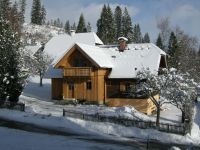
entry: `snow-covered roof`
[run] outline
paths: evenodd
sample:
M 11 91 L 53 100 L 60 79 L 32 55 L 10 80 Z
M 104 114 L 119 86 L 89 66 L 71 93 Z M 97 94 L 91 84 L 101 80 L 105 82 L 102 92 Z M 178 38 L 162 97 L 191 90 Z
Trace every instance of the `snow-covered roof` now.
M 153 73 L 157 74 L 157 72 L 159 68 L 161 55 L 166 55 L 164 51 L 163 51 L 152 43 L 147 43 L 149 44 L 129 44 L 127 50 L 126 50 L 123 52 L 119 52 L 117 47 L 115 48 L 109 48 L 106 50 L 105 50 L 110 57 L 113 65 L 112 70 L 109 76 L 109 78 L 135 78 L 137 74 L 137 72 L 142 70 L 143 69 L 147 69 L 147 68 Z
M 91 32 L 87 32 L 89 33 L 76 33 L 75 35 L 71 36 L 67 34 L 64 34 L 58 35 L 52 38 L 45 46 L 44 52 L 46 53 L 53 58 L 56 58 L 58 54 L 59 54 L 64 51 L 68 50 L 73 44 L 77 42 L 86 44 L 95 46 L 96 44 L 98 45 L 102 45 L 103 43 L 96 34 L 97 33 Z
M 113 67 L 113 63 L 110 60 L 110 56 L 108 55 L 107 54 L 103 49 L 97 46 L 93 46 L 80 43 L 76 43 L 86 55 L 90 57 L 94 62 L 96 62 L 97 65 L 102 68 L 111 68 Z
M 156 74 L 159 68 L 160 63 L 161 55 L 166 55 L 166 53 L 152 43 L 144 44 L 129 44 L 127 48 L 124 52 L 120 52 L 117 47 L 93 46 L 80 43 L 76 43 L 77 46 L 91 59 L 100 67 L 103 68 L 112 68 L 110 75 L 107 77 L 112 78 L 135 78 L 137 74 L 137 72 L 143 69 L 148 68 L 151 72 Z M 56 58 L 54 62 L 54 66 L 58 63 L 61 58 L 69 51 L 67 49 L 65 53 Z

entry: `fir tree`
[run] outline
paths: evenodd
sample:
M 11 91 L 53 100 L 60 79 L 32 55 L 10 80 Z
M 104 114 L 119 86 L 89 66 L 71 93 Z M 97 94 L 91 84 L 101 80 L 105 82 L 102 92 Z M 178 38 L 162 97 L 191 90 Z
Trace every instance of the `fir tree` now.
M 69 20 L 67 20 L 64 27 L 65 31 L 65 33 L 70 34 L 70 24 Z
M 90 22 L 88 22 L 87 27 L 87 32 L 91 32 L 92 30 L 92 28 Z
M 79 19 L 79 22 L 77 28 L 76 33 L 82 33 L 87 32 L 86 25 L 85 24 L 85 20 L 82 12 Z
M 42 5 L 41 10 L 41 20 L 42 24 L 45 24 L 46 18 L 46 10 L 44 6 L 45 5 Z
M 137 24 L 134 26 L 133 33 L 133 41 L 136 43 L 142 43 L 142 38 L 143 40 L 140 28 L 140 26 L 141 25 Z
M 179 52 L 178 46 L 177 39 L 174 32 L 171 32 L 168 45 L 168 55 L 169 53 L 168 63 L 170 67 L 178 68 L 179 58 L 179 54 L 178 50 Z
M 76 32 L 77 27 L 75 21 L 71 27 L 71 30 L 75 30 Z
M 105 31 L 107 30 L 106 26 L 107 20 L 106 21 L 107 9 L 105 3 L 102 9 L 100 17 L 97 21 L 97 35 L 98 35 L 101 40 L 102 38 L 102 40 L 105 44 L 107 40 L 106 38 L 106 34 Z
M 148 33 L 149 32 L 145 33 L 144 37 L 142 41 L 144 42 L 142 43 L 150 43 L 150 38 Z
M 116 34 L 115 36 L 116 42 L 117 40 L 121 35 L 122 37 L 122 11 L 120 7 L 121 6 L 117 6 L 115 9 L 114 16 L 114 20 L 115 22 Z
M 41 11 L 41 0 L 33 0 L 32 8 L 31 13 L 31 23 L 41 25 L 42 24 Z
M 161 37 L 161 35 L 159 34 L 157 39 L 156 44 L 160 49 L 163 49 L 163 45 Z
M 12 31 L 10 24 L 9 24 L 4 21 L 0 19 L 0 46 L 0 95 L 0 103 L 3 104 L 5 100 L 7 100 L 13 102 L 17 102 L 18 100 L 19 95 L 20 95 L 23 88 L 23 82 L 21 74 L 20 64 L 19 39 L 17 35 Z
M 125 7 L 122 18 L 122 35 L 127 38 L 128 38 L 128 42 L 131 43 L 133 40 L 133 30 L 131 18 L 126 7 Z
M 113 44 L 115 40 L 115 32 L 114 23 L 114 19 L 111 9 L 109 5 L 108 4 L 107 8 L 105 4 L 102 9 L 101 15 L 97 22 L 97 34 L 100 38 L 101 39 L 102 39 L 105 44 Z
M 20 17 L 21 23 L 24 23 L 25 21 L 25 14 L 26 4 L 26 0 L 20 0 Z

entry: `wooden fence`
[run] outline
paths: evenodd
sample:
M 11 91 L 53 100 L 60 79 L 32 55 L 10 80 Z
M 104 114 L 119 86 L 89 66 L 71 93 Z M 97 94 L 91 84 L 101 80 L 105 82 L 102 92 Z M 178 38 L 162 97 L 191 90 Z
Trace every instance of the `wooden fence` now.
M 184 135 L 186 134 L 184 124 L 175 125 L 175 124 L 160 123 L 158 127 L 157 127 L 155 122 L 151 122 L 138 120 L 129 119 L 125 118 L 110 116 L 106 116 L 98 114 L 99 113 L 93 114 L 85 114 L 78 112 L 76 112 L 68 110 L 63 109 L 63 116 L 67 116 L 69 117 L 81 119 L 89 121 L 100 122 L 106 122 L 113 123 L 129 127 L 135 127 L 145 129 L 156 129 L 163 132 L 179 134 Z

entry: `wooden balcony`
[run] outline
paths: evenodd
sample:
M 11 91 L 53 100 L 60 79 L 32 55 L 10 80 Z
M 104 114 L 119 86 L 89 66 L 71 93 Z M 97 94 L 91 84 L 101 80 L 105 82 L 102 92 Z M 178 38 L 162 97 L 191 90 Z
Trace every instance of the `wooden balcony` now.
M 65 68 L 64 71 L 64 76 L 69 77 L 78 77 L 78 76 L 82 77 L 86 77 L 91 76 L 91 68 L 89 67 L 73 67 L 69 68 Z

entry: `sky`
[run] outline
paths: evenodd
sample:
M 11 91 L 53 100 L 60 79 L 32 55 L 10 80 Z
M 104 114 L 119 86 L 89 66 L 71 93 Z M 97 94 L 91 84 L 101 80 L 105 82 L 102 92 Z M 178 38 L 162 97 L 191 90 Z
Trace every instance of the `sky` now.
M 97 19 L 99 19 L 101 11 L 103 4 L 109 4 L 113 10 L 118 5 L 122 7 L 122 8 L 127 7 L 130 15 L 132 19 L 133 24 L 139 23 L 141 27 L 142 33 L 148 32 L 154 41 L 157 37 L 158 31 L 156 24 L 158 19 L 165 17 L 169 17 L 170 21 L 172 27 L 180 26 L 185 32 L 200 39 L 200 0 L 42 0 L 42 4 L 43 3 L 47 11 L 47 20 L 59 18 L 64 22 L 68 19 L 72 25 L 73 22 L 78 22 L 79 17 L 82 12 L 87 22 L 90 22 L 92 26 L 92 30 L 96 32 L 96 23 Z M 26 21 L 30 23 L 30 9 L 31 11 L 32 0 L 27 0 Z

